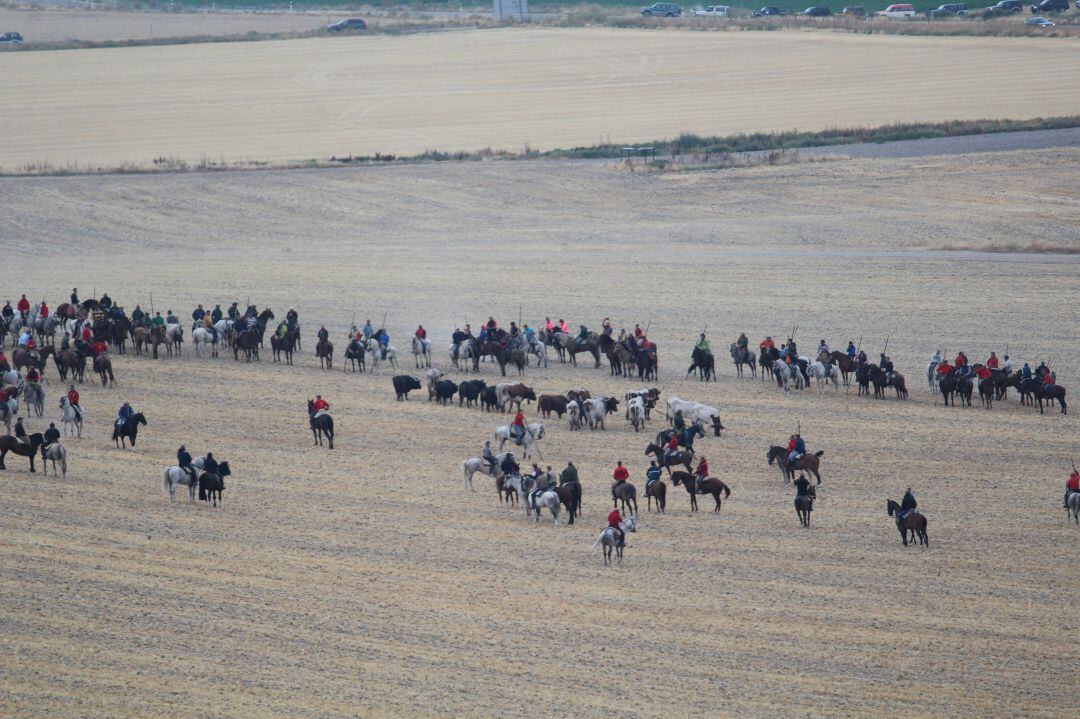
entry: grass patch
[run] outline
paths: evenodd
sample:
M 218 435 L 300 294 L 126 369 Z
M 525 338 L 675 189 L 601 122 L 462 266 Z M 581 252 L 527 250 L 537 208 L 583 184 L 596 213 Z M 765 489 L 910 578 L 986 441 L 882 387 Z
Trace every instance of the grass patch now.
M 1068 245 L 1040 240 L 1035 240 L 1028 243 L 1005 242 L 982 245 L 968 243 L 943 245 L 935 249 L 942 251 L 968 251 L 998 253 L 1031 254 L 1051 254 L 1080 255 L 1080 245 Z

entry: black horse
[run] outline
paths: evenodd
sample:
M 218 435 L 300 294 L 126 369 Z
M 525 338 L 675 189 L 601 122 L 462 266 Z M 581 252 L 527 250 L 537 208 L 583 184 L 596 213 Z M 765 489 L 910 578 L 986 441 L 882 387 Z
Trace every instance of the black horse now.
M 33 433 L 28 436 L 29 441 L 29 445 L 24 444 L 15 437 L 10 435 L 0 436 L 0 470 L 6 470 L 6 466 L 4 460 L 8 452 L 21 456 L 29 457 L 30 463 L 30 472 L 36 472 L 35 465 L 35 456 L 39 451 L 44 442 L 42 433 Z
M 364 344 L 354 341 L 348 344 L 344 352 L 344 359 L 349 361 L 353 372 L 357 372 L 357 365 L 360 372 L 366 372 L 365 349 Z M 343 372 L 350 369 L 343 364 Z
M 139 425 L 147 425 L 147 421 L 143 413 L 139 412 L 129 417 L 121 424 L 114 423 L 114 431 L 112 437 L 118 449 L 125 447 L 125 440 L 129 440 L 132 448 L 135 446 Z
M 692 350 L 692 365 L 688 368 L 686 376 L 689 377 L 691 373 L 697 372 L 700 380 L 707 381 L 716 379 L 715 363 L 715 359 L 711 351 L 696 347 Z
M 225 488 L 224 483 L 224 477 L 230 476 L 231 472 L 227 461 L 218 463 L 218 473 L 213 473 L 203 472 L 199 479 L 199 499 L 208 503 L 212 501 L 214 507 L 218 507 L 222 500 L 221 493 Z
M 308 400 L 308 410 L 310 427 L 317 444 L 321 446 L 324 435 L 327 440 L 329 449 L 333 450 L 334 428 L 333 418 L 328 414 L 324 414 L 316 418 L 313 400 Z

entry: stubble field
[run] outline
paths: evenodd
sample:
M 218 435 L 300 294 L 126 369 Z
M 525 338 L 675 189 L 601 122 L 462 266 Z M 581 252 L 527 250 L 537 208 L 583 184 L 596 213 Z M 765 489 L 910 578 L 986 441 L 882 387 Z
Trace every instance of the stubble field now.
M 0 168 L 13 172 L 28 163 L 67 166 L 145 164 L 159 157 L 188 161 L 291 161 L 354 154 L 417 154 L 426 150 L 543 149 L 608 142 L 645 142 L 687 131 L 708 134 L 981 118 L 1026 118 L 1074 113 L 1080 78 L 1073 40 L 872 36 L 810 32 L 699 33 L 588 28 L 522 28 L 399 37 L 315 38 L 275 42 L 125 48 L 45 53 L 5 53 L 0 60 L 6 90 L 0 98 L 6 143 L 0 146 Z
M 1076 176 L 1080 153 L 1070 150 L 897 161 L 858 161 L 645 177 L 593 164 L 493 163 L 307 172 L 0 180 L 0 243 L 8 254 L 37 248 L 6 289 L 59 300 L 74 286 L 118 299 L 188 316 L 195 302 L 250 302 L 300 312 L 307 344 L 295 367 L 217 359 L 116 357 L 118 388 L 84 387 L 87 436 L 68 442 L 72 469 L 67 480 L 28 474 L 25 460 L 11 457 L 0 481 L 0 625 L 8 645 L 0 669 L 0 713 L 15 716 L 759 716 L 1070 716 L 1076 690 L 1075 541 L 1060 504 L 1065 459 L 1076 450 L 1075 419 L 1018 407 L 1015 397 L 991 410 L 935 407 L 920 374 L 934 348 L 981 357 L 1008 344 L 1016 360 L 1051 359 L 1063 384 L 1074 385 L 1077 277 L 1077 258 L 933 252 L 941 243 L 1037 239 L 1078 243 Z M 605 569 L 589 546 L 604 523 L 611 468 L 622 458 L 642 488 L 645 442 L 663 426 L 660 418 L 636 436 L 619 414 L 605 431 L 570 433 L 563 422 L 548 421 L 542 464 L 580 466 L 586 512 L 575 527 L 536 526 L 496 500 L 490 479 L 463 493 L 460 466 L 506 417 L 392 397 L 389 369 L 367 376 L 320 370 L 310 353 L 313 334 L 324 322 L 338 345 L 349 322 L 383 318 L 410 368 L 405 338 L 419 321 L 432 331 L 441 368 L 453 323 L 517 319 L 519 303 L 530 325 L 549 315 L 594 326 L 610 314 L 618 327 L 646 322 L 660 347 L 662 392 L 718 405 L 728 432 L 698 442 L 716 474 L 733 488 L 720 516 L 690 513 L 684 490 L 670 486 L 666 516 L 644 513 L 622 568 Z M 796 323 L 801 347 L 857 339 L 875 356 L 885 342 L 912 389 L 908 402 L 808 393 L 786 398 L 767 382 L 734 379 L 724 348 L 738 333 L 783 335 Z M 160 475 L 182 442 L 199 455 L 210 449 L 235 468 L 221 511 L 168 500 Z M 823 457 L 824 484 L 810 530 L 799 527 L 786 488 L 764 452 L 798 427 Z M 578 386 L 615 395 L 640 384 L 556 363 L 525 378 L 540 393 Z M 911 485 L 929 519 L 930 549 L 903 548 L 884 507 Z M 303 402 L 317 392 L 332 401 L 339 439 L 333 452 L 311 446 Z M 722 380 L 708 385 L 682 379 L 691 341 L 708 324 Z M 150 418 L 134 453 L 112 449 L 107 426 L 124 399 Z M 50 368 L 46 418 L 29 420 L 33 432 L 55 415 L 58 380 Z M 1002 177 L 1047 199 L 1038 207 L 1000 188 Z

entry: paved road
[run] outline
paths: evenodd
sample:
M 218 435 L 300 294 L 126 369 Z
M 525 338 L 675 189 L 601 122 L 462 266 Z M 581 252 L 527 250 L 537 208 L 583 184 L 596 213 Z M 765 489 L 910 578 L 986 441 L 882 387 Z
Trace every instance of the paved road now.
M 830 147 L 804 148 L 798 150 L 800 156 L 808 157 L 840 155 L 855 158 L 902 158 L 987 152 L 1042 149 L 1061 147 L 1080 147 L 1080 127 L 1051 130 L 1026 131 L 936 138 L 880 143 L 865 143 Z

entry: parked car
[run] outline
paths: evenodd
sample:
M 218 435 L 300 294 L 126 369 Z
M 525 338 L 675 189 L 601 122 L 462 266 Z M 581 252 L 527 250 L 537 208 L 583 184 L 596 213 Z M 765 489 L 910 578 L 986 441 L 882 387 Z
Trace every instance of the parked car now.
M 859 6 L 847 6 L 842 9 L 840 14 L 849 16 L 860 17 L 864 17 L 866 13 L 863 7 Z
M 788 13 L 779 7 L 771 6 L 766 6 L 752 13 L 751 17 L 756 18 L 760 17 L 779 16 L 784 16 Z
M 655 4 L 641 10 L 641 15 L 646 16 L 677 17 L 683 15 L 683 8 L 677 4 L 671 3 L 653 3 Z
M 825 6 L 810 6 L 800 14 L 809 17 L 827 17 L 832 15 L 831 10 Z
M 1000 0 L 998 3 L 987 8 L 987 12 L 994 14 L 1003 14 L 1018 13 L 1022 12 L 1023 8 L 1022 0 Z
M 930 17 L 944 17 L 956 15 L 966 15 L 967 9 L 966 4 L 943 4 L 934 9 L 928 10 L 926 14 Z
M 21 44 L 24 40 L 20 33 L 16 32 L 9 32 L 0 34 L 0 43 L 5 44 Z
M 325 30 L 332 32 L 366 30 L 368 26 L 365 20 L 358 18 L 353 18 L 340 21 L 327 26 Z
M 915 16 L 916 12 L 914 6 L 910 4 L 891 4 L 884 10 L 877 13 L 878 16 L 892 19 L 901 18 L 910 18 Z
M 1068 0 L 1043 0 L 1035 4 L 1030 7 L 1031 13 L 1036 14 L 1051 12 L 1067 11 L 1070 6 Z
M 1050 19 L 1043 17 L 1033 17 L 1025 20 L 1025 25 L 1044 27 L 1054 27 L 1055 23 Z
M 721 6 L 711 6 L 707 7 L 703 10 L 695 10 L 694 15 L 701 17 L 716 17 L 725 18 L 729 16 L 730 9 L 729 6 L 719 5 Z

